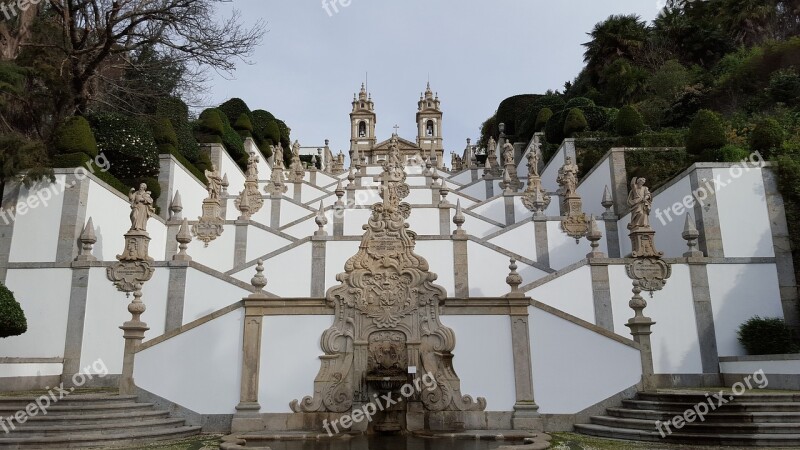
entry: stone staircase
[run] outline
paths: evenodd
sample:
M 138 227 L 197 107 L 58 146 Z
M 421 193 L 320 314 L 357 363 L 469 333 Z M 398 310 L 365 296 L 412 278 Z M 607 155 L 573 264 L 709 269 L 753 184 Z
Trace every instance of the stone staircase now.
M 592 436 L 617 439 L 687 444 L 703 444 L 723 446 L 785 447 L 800 446 L 800 392 L 768 393 L 750 392 L 734 397 L 728 389 L 721 395 L 726 403 L 719 406 L 720 400 L 713 396 L 721 391 L 660 391 L 639 393 L 635 399 L 623 401 L 622 407 L 609 408 L 605 416 L 592 416 L 590 424 L 575 425 L 575 431 Z M 691 422 L 684 424 L 677 430 L 674 423 L 664 424 L 679 416 L 683 416 L 689 410 L 702 412 L 703 406 L 694 409 L 703 402 L 708 406 L 710 401 L 714 402 L 715 411 L 710 407 L 702 422 L 695 413 L 687 415 Z
M 152 403 L 138 403 L 135 396 L 121 396 L 112 391 L 100 391 L 96 391 L 68 395 L 46 408 L 47 415 L 40 413 L 28 417 L 25 423 L 20 423 L 14 418 L 12 428 L 7 419 L 32 404 L 44 392 L 21 395 L 12 394 L 0 395 L 0 417 L 5 418 L 0 424 L 0 449 L 53 449 L 128 446 L 158 441 L 179 439 L 199 434 L 201 427 L 186 425 L 184 419 L 169 418 L 169 412 L 156 410 Z

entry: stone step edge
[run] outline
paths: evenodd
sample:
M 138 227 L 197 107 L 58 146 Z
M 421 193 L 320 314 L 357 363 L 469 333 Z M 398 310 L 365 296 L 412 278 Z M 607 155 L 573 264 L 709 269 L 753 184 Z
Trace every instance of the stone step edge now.
M 38 422 L 61 422 L 82 421 L 97 420 L 95 421 L 134 419 L 141 419 L 155 417 L 169 417 L 169 412 L 161 410 L 133 410 L 104 414 L 89 414 L 71 415 L 67 414 L 45 415 L 40 415 L 29 417 L 26 423 L 17 427 L 24 427 L 31 423 Z
M 76 412 L 85 411 L 108 410 L 142 409 L 154 407 L 154 404 L 150 403 L 117 403 L 119 404 L 97 405 L 84 405 L 80 406 L 58 405 L 51 406 L 47 408 L 48 415 L 54 412 Z M 0 417 L 7 413 L 14 414 L 18 411 L 22 411 L 23 410 L 15 407 L 0 407 Z
M 658 432 L 651 432 L 643 430 L 611 427 L 593 424 L 575 424 L 576 431 L 586 434 L 583 430 L 590 430 L 609 433 L 616 435 L 622 435 L 631 436 L 631 438 L 656 438 L 657 441 L 669 442 L 671 437 L 678 438 L 682 440 L 688 439 L 705 440 L 715 440 L 719 441 L 726 440 L 738 440 L 742 441 L 765 440 L 781 443 L 785 441 L 791 441 L 800 443 L 800 434 L 697 434 L 692 434 L 674 433 L 663 439 Z M 616 436 L 617 438 L 624 439 L 623 437 Z
M 782 423 L 778 422 L 760 423 L 717 423 L 693 422 L 687 423 L 679 430 L 675 430 L 673 433 L 683 432 L 686 428 L 702 429 L 707 428 L 796 428 L 800 435 L 800 423 Z M 620 425 L 626 424 L 652 427 L 656 424 L 654 421 L 645 419 L 623 418 L 608 416 L 592 416 L 589 420 L 595 420 L 620 422 Z
M 157 426 L 161 427 L 175 425 L 179 426 L 185 424 L 185 419 L 179 418 L 167 418 L 147 421 L 136 421 L 124 423 L 108 423 L 50 426 L 40 426 L 19 428 L 8 433 L 10 434 L 0 435 L 0 443 L 4 442 L 7 436 L 12 436 L 19 433 L 35 433 L 50 432 L 71 433 L 95 430 L 134 428 Z
M 100 434 L 72 435 L 61 437 L 55 436 L 20 438 L 11 438 L 0 441 L 3 445 L 16 444 L 30 445 L 43 444 L 60 444 L 79 443 L 88 444 L 96 442 L 98 443 L 110 441 L 126 441 L 140 439 L 157 438 L 165 436 L 186 435 L 194 435 L 200 433 L 202 427 L 186 425 L 186 426 L 148 432 L 142 432 L 111 434 Z
M 733 419 L 738 418 L 763 418 L 787 416 L 791 417 L 795 417 L 800 420 L 800 411 L 736 411 L 724 412 L 715 411 L 707 413 L 706 418 L 723 419 L 729 417 Z M 625 408 L 617 407 L 619 408 L 608 408 L 606 413 L 622 413 L 644 415 L 656 415 L 672 417 L 679 415 L 672 411 Z M 747 422 L 750 423 L 760 423 L 758 422 Z

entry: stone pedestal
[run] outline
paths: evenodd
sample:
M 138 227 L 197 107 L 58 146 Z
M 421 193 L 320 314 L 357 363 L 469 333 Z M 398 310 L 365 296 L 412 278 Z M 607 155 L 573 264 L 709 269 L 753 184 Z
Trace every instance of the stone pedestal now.
M 642 382 L 644 390 L 650 390 L 655 387 L 653 377 L 654 369 L 650 335 L 652 334 L 651 328 L 655 323 L 652 319 L 643 315 L 643 311 L 646 307 L 647 303 L 641 295 L 641 291 L 638 281 L 633 281 L 633 291 L 634 295 L 628 305 L 635 311 L 635 316 L 627 321 L 626 325 L 631 331 L 634 341 L 638 343 L 640 347 L 640 351 L 642 372 Z

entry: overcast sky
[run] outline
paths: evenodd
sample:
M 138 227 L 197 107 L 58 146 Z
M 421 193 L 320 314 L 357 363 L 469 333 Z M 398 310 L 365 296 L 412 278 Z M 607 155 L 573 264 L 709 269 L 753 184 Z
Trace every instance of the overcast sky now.
M 248 25 L 264 19 L 268 33 L 248 64 L 240 62 L 231 80 L 212 74 L 207 99 L 214 106 L 234 96 L 244 99 L 252 109 L 267 109 L 292 128 L 292 139 L 299 139 L 303 146 L 320 146 L 329 138 L 334 152 L 349 149 L 349 116 L 353 95 L 369 73 L 369 87 L 376 105 L 378 140 L 389 138 L 395 124 L 400 125 L 399 135 L 413 141 L 416 136 L 415 120 L 416 104 L 428 78 L 442 101 L 445 150 L 463 151 L 466 138 L 477 139 L 480 124 L 493 114 L 502 99 L 521 93 L 542 93 L 549 89 L 563 89 L 564 82 L 573 79 L 582 67 L 583 44 L 594 25 L 612 14 L 635 13 L 648 21 L 654 19 L 660 8 L 658 0 L 486 0 L 350 0 L 348 7 L 341 6 L 342 0 L 327 0 L 328 12 L 320 0 L 235 0 L 232 6 L 240 11 Z

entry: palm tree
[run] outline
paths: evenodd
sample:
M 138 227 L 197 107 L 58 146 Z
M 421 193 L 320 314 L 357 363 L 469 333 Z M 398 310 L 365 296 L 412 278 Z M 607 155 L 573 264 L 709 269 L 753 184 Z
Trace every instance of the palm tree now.
M 647 41 L 650 30 L 646 23 L 637 15 L 613 15 L 604 21 L 597 24 L 589 35 L 593 40 L 582 45 L 586 48 L 584 58 L 588 71 L 596 79 L 607 65 L 619 58 L 625 58 L 634 62 L 641 54 Z

